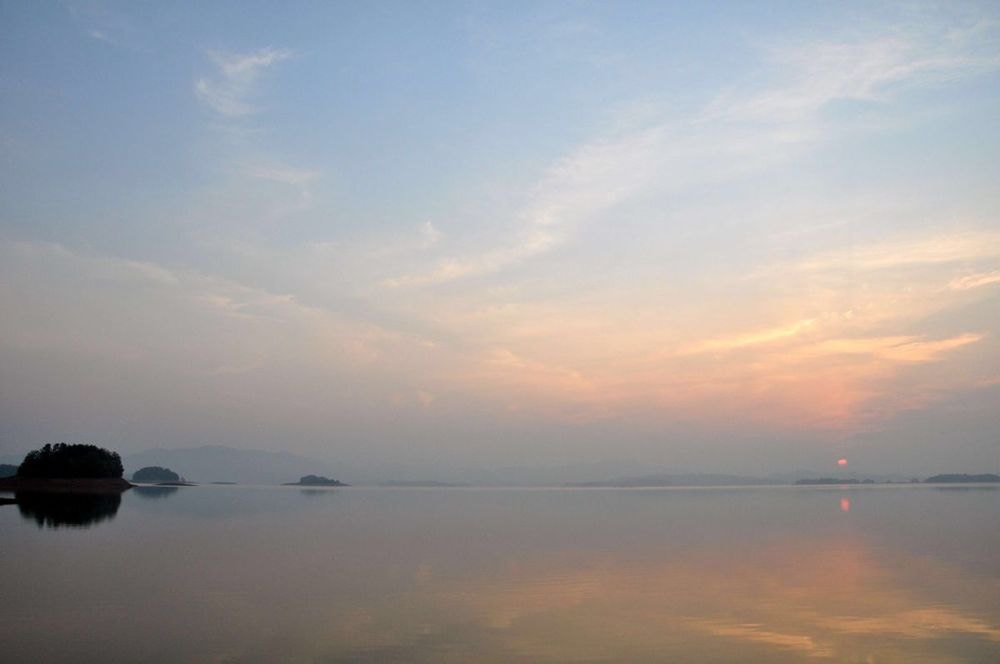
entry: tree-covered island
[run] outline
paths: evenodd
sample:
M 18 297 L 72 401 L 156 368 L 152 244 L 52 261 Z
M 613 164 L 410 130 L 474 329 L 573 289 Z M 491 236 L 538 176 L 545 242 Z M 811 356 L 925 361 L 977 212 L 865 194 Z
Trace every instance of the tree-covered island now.
M 158 466 L 147 466 L 136 471 L 132 476 L 132 481 L 144 483 L 175 482 L 179 482 L 181 479 L 179 475 L 170 469 Z
M 30 451 L 18 467 L 16 476 L 0 479 L 0 489 L 16 490 L 65 491 L 69 492 L 88 491 L 122 491 L 132 486 L 123 476 L 124 471 L 121 459 L 118 453 L 94 445 L 57 443 L 44 445 L 41 449 Z
M 311 475 L 307 475 L 300 478 L 299 482 L 286 483 L 285 486 L 336 486 L 343 487 L 348 485 L 337 480 L 328 478 L 323 476 Z

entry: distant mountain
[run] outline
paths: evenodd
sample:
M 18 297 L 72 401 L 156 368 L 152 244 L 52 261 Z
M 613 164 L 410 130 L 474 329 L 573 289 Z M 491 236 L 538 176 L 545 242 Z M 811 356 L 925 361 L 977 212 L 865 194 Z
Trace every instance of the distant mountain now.
M 0 454 L 0 464 L 18 466 L 23 462 L 26 452 L 20 453 L 8 453 Z
M 676 470 L 653 466 L 636 461 L 624 460 L 604 460 L 592 462 L 582 462 L 552 465 L 481 467 L 458 469 L 444 476 L 440 476 L 415 469 L 405 474 L 410 477 L 419 477 L 423 480 L 440 481 L 450 483 L 465 483 L 476 486 L 557 486 L 588 481 L 592 478 L 629 477 L 658 472 L 677 472 Z M 401 472 L 397 477 L 388 479 L 403 479 Z
M 798 480 L 819 477 L 823 477 L 824 473 L 828 473 L 830 470 L 815 470 L 803 469 L 802 470 L 768 473 L 767 477 L 773 484 L 795 484 Z M 876 483 L 905 483 L 913 480 L 913 475 L 897 473 L 870 473 L 866 472 L 863 477 L 869 479 Z
M 924 481 L 927 483 L 1000 483 L 1000 476 L 993 474 L 942 474 L 929 477 Z
M 861 483 L 857 478 L 851 478 L 843 479 L 823 477 L 824 478 L 807 478 L 801 479 L 795 482 L 796 485 L 852 485 Z M 869 483 L 874 483 L 870 480 L 865 481 Z
M 390 481 L 381 483 L 380 486 L 386 487 L 403 488 L 452 488 L 469 487 L 470 485 L 466 483 L 460 483 L 433 481 L 421 481 Z
M 336 470 L 328 463 L 287 452 L 275 452 L 234 448 L 223 446 L 204 446 L 195 448 L 167 449 L 154 449 L 125 456 L 123 460 L 127 475 L 146 466 L 160 466 L 170 468 L 189 480 L 199 482 L 237 482 L 243 484 L 264 484 L 275 485 L 294 480 L 308 474 L 322 474 L 338 476 Z
M 756 477 L 722 474 L 696 473 L 684 474 L 660 474 L 621 478 L 603 481 L 594 481 L 569 483 L 565 486 L 576 487 L 606 487 L 629 488 L 685 486 L 738 486 L 775 484 L 773 480 Z

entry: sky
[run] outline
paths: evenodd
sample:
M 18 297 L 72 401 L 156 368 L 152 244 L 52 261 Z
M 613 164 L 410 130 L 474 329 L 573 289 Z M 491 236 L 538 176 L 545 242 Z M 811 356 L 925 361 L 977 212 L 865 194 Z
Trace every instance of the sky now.
M 211 444 L 295 452 L 349 467 L 468 468 L 633 462 L 653 468 L 746 473 L 835 466 L 843 456 L 857 472 L 997 472 L 1000 456 L 1000 5 L 993 2 L 296 2 L 4 2 L 0 14 L 0 453 L 18 454 L 47 442 L 92 442 L 127 452 Z

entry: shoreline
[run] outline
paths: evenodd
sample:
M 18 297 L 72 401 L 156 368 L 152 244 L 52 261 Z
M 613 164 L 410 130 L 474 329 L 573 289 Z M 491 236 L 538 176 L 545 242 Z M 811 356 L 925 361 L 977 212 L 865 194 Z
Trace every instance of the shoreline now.
M 0 479 L 0 491 L 10 492 L 23 491 L 33 491 L 59 493 L 119 493 L 133 488 L 133 484 L 122 478 L 74 478 L 70 479 L 58 478 L 29 478 L 10 477 Z

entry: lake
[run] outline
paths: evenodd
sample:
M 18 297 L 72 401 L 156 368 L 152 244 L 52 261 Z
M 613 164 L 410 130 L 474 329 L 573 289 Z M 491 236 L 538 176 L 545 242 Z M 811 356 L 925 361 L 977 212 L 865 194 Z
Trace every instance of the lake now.
M 70 503 L 43 497 L 1 507 L 0 642 L 5 662 L 611 662 L 1000 662 L 1000 490 L 994 487 L 875 486 L 654 489 L 410 489 L 203 486 L 132 489 L 119 498 Z

